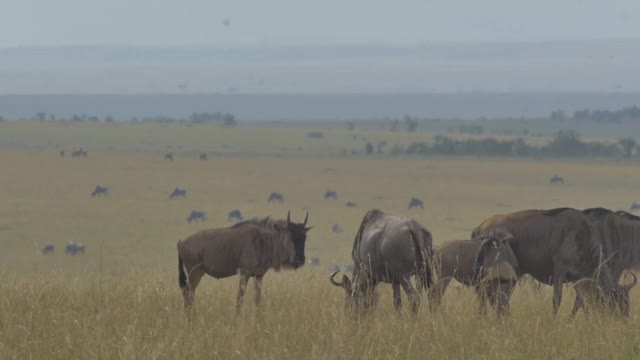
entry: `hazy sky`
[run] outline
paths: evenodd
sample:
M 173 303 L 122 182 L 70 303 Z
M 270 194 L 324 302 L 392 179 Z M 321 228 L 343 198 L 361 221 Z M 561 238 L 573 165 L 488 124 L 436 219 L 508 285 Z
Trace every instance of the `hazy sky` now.
M 640 0 L 630 0 L 373 0 L 181 0 L 0 0 L 0 47 L 43 45 L 111 44 L 154 45 L 318 45 L 341 44 L 411 44 L 435 42 L 539 41 L 558 40 L 624 38 L 640 38 Z M 223 25 L 223 19 L 229 19 L 229 26 Z

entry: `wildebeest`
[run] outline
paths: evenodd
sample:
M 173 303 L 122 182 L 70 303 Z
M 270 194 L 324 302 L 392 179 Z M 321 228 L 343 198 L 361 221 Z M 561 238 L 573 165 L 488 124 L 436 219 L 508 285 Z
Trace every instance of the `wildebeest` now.
M 169 152 L 164 155 L 164 159 L 167 160 L 173 161 L 174 159 L 174 158 L 173 154 Z
M 601 256 L 602 244 L 594 226 L 588 217 L 580 211 L 568 207 L 550 210 L 529 210 L 492 216 L 479 225 L 472 233 L 472 237 L 491 231 L 503 230 L 513 235 L 506 243 L 511 248 L 518 262 L 518 276 L 529 274 L 540 282 L 553 286 L 553 312 L 556 316 L 562 299 L 562 283 L 567 282 L 574 282 L 582 278 L 595 278 L 603 291 L 607 294 L 612 294 L 616 287 L 611 276 L 611 271 Z M 482 271 L 482 260 L 491 244 L 484 242 L 478 252 L 474 266 L 474 271 Z
M 54 253 L 55 249 L 55 246 L 52 244 L 46 244 L 42 247 L 41 251 L 43 255 L 48 255 L 46 254 Z
M 432 257 L 432 237 L 430 232 L 422 225 L 411 218 L 388 215 L 377 208 L 366 212 L 355 238 L 352 253 L 354 266 L 351 280 L 344 274 L 340 283 L 334 279 L 337 272 L 332 273 L 329 279 L 332 284 L 343 288 L 346 292 L 346 308 L 353 307 L 360 310 L 370 307 L 374 302 L 375 287 L 379 282 L 391 283 L 393 290 L 393 301 L 395 309 L 401 309 L 400 286 L 404 289 L 412 305 L 412 310 L 417 312 L 420 302 L 420 292 L 431 287 L 432 279 L 431 261 Z M 418 288 L 417 293 L 411 282 L 411 278 L 415 275 Z
M 633 201 L 632 205 L 630 207 L 629 212 L 633 212 L 639 210 L 640 210 L 640 203 L 636 201 Z
M 564 180 L 563 177 L 557 175 L 553 175 L 549 180 L 550 183 L 553 184 L 564 184 Z
M 199 155 L 199 159 L 202 160 L 208 160 L 208 157 L 206 153 L 202 153 Z
M 327 190 L 324 195 L 324 199 L 332 199 L 337 200 L 337 192 L 334 190 Z
M 424 204 L 422 200 L 415 197 L 412 197 L 408 205 L 408 209 L 410 209 L 414 207 L 418 207 L 422 209 L 424 209 Z
M 332 227 L 332 232 L 335 233 L 342 233 L 344 231 L 342 227 L 338 224 L 334 224 Z
M 195 291 L 202 277 L 207 274 L 217 279 L 225 278 L 239 274 L 240 278 L 236 309 L 240 307 L 247 283 L 252 276 L 255 280 L 255 298 L 256 306 L 260 301 L 263 275 L 270 269 L 278 271 L 282 268 L 297 269 L 305 264 L 305 245 L 307 233 L 311 228 L 307 227 L 308 213 L 302 223 L 291 223 L 289 212 L 286 220 L 273 220 L 269 218 L 243 221 L 227 228 L 210 229 L 197 232 L 178 242 L 179 283 L 183 292 L 185 308 L 189 308 L 194 302 Z
M 187 219 L 187 222 L 191 223 L 197 220 L 204 222 L 208 220 L 206 216 L 205 212 L 196 210 L 192 210 L 190 214 Z
M 601 298 L 601 290 L 593 279 L 588 278 L 580 279 L 573 285 L 576 292 L 576 300 L 571 314 L 571 318 L 575 317 L 580 308 L 584 309 L 585 313 L 588 313 L 589 303 L 594 303 L 610 310 L 619 312 L 622 316 L 628 316 L 630 309 L 630 291 L 637 283 L 637 276 L 632 272 L 629 273 L 633 279 L 631 283 L 618 286 L 609 297 Z
M 71 154 L 72 156 L 73 157 L 87 157 L 87 151 L 82 148 L 79 149 L 75 150 L 73 150 Z
M 110 195 L 110 191 L 107 187 L 103 186 L 97 185 L 94 190 L 91 194 L 92 197 L 95 197 L 99 195 L 104 196 L 108 196 Z
M 479 299 L 481 313 L 486 313 L 486 299 L 494 307 L 499 315 L 507 314 L 509 310 L 507 301 L 518 279 L 517 270 L 517 260 L 510 247 L 506 242 L 509 238 L 508 234 L 494 233 L 489 237 L 482 239 L 446 241 L 434 250 L 434 267 L 438 279 L 429 295 L 431 307 L 435 308 L 441 303 L 441 299 L 452 279 L 456 280 L 466 286 L 474 287 Z M 484 255 L 483 265 L 485 277 L 481 278 L 474 278 L 474 263 L 478 252 L 484 241 L 492 242 Z
M 171 194 L 170 193 L 169 199 L 173 199 L 179 197 L 186 198 L 187 190 L 185 189 L 181 189 L 177 187 L 176 187 Z
M 65 249 L 65 253 L 68 255 L 74 256 L 80 254 L 84 254 L 85 252 L 85 247 L 84 245 L 80 243 L 76 243 L 72 241 L 69 241 L 66 246 Z
M 228 221 L 241 221 L 244 219 L 242 215 L 240 210 L 236 209 L 231 211 L 230 211 L 228 215 Z
M 272 192 L 269 196 L 267 200 L 268 203 L 275 202 L 283 203 L 284 202 L 284 198 L 283 194 L 276 192 Z
M 320 261 L 318 257 L 312 257 L 310 261 L 309 260 L 309 265 L 315 266 L 319 266 L 320 265 Z
M 65 151 L 63 150 L 62 149 L 59 153 L 60 157 L 65 157 Z
M 347 201 L 345 205 L 347 207 L 357 207 L 357 203 L 356 203 L 352 201 Z

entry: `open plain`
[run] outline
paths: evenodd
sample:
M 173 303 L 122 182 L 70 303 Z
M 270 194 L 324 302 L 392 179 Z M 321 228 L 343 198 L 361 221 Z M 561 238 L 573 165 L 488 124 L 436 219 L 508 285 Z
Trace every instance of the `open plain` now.
M 539 292 L 528 286 L 519 286 L 514 294 L 511 317 L 501 320 L 493 314 L 478 316 L 472 290 L 450 287 L 441 309 L 431 313 L 425 300 L 417 318 L 405 309 L 400 315 L 392 309 L 390 285 L 379 286 L 381 302 L 371 314 L 357 319 L 343 311 L 344 293 L 327 281 L 332 267 L 349 265 L 353 238 L 364 213 L 371 208 L 414 217 L 432 231 L 436 244 L 448 240 L 469 238 L 472 229 L 490 215 L 532 208 L 574 207 L 579 209 L 596 206 L 627 210 L 638 195 L 639 164 L 631 160 L 599 159 L 534 159 L 475 157 L 397 157 L 387 154 L 364 155 L 364 138 L 396 144 L 415 140 L 428 141 L 433 134 L 412 134 L 323 128 L 324 139 L 308 139 L 306 127 L 248 125 L 230 129 L 212 125 L 75 123 L 22 121 L 0 124 L 0 358 L 23 359 L 193 359 L 197 358 L 282 359 L 426 358 L 449 359 L 607 359 L 640 357 L 640 301 L 638 290 L 633 290 L 631 316 L 626 320 L 599 314 L 567 320 L 575 292 L 566 286 L 559 318 L 551 315 L 551 290 L 546 286 Z M 264 279 L 263 302 L 259 309 L 251 303 L 252 283 L 241 314 L 236 317 L 234 308 L 238 277 L 221 280 L 205 277 L 197 291 L 195 320 L 189 324 L 184 315 L 178 282 L 176 241 L 201 228 L 228 226 L 227 213 L 238 208 L 246 218 L 268 216 L 284 218 L 290 209 L 294 220 L 301 221 L 308 208 L 311 226 L 305 256 L 320 258 L 320 266 L 306 266 L 296 271 L 268 272 Z M 63 248 L 68 241 L 84 243 L 85 255 L 66 256 Z M 209 221 L 189 224 L 186 219 L 192 209 L 206 212 Z M 97 184 L 110 188 L 110 196 L 92 198 L 90 194 Z M 406 209 L 413 196 L 423 199 L 426 209 Z M 186 199 L 167 199 L 175 187 L 187 189 Z M 284 204 L 266 202 L 273 191 L 284 194 Z M 71 158 L 71 150 L 83 147 L 89 151 L 86 158 Z M 548 179 L 556 173 L 564 176 L 564 185 L 550 185 Z M 55 244 L 55 253 L 44 256 L 40 251 L 45 244 Z M 338 200 L 325 200 L 322 195 L 329 189 L 337 191 Z M 336 223 L 345 229 L 342 234 L 330 231 Z M 173 152 L 174 161 L 164 160 L 164 153 Z M 209 155 L 205 162 L 197 156 L 204 151 Z M 357 207 L 345 207 L 347 200 L 357 203 Z

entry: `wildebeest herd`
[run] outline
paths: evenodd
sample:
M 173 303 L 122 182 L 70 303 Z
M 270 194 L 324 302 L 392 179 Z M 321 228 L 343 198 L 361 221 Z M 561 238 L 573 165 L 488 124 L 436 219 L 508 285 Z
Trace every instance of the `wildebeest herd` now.
M 342 270 L 336 269 L 329 277 L 330 283 L 345 290 L 345 308 L 361 312 L 376 304 L 376 286 L 381 283 L 392 284 L 394 308 L 401 309 L 401 287 L 406 293 L 414 313 L 419 310 L 423 292 L 427 292 L 431 310 L 437 308 L 450 281 L 454 279 L 475 290 L 483 314 L 488 301 L 500 316 L 508 315 L 511 295 L 520 281 L 527 275 L 536 281 L 553 287 L 553 314 L 557 315 L 562 298 L 563 283 L 572 283 L 576 293 L 572 317 L 582 308 L 586 313 L 590 305 L 615 314 L 629 315 L 630 291 L 637 283 L 637 277 L 631 270 L 640 264 L 640 218 L 627 212 L 596 208 L 577 210 L 569 207 L 546 210 L 528 210 L 491 216 L 473 230 L 469 240 L 446 241 L 434 249 L 431 231 L 414 219 L 386 214 L 378 209 L 369 210 L 362 219 L 353 244 L 351 278 L 344 274 L 339 282 L 335 277 Z M 249 278 L 254 278 L 256 283 L 256 305 L 260 302 L 263 275 L 270 269 L 297 269 L 305 264 L 305 246 L 309 213 L 301 223 L 292 222 L 288 214 L 286 221 L 268 218 L 242 221 L 230 227 L 198 231 L 178 242 L 179 284 L 183 292 L 185 308 L 190 309 L 194 302 L 195 289 L 205 273 L 218 279 L 240 274 L 237 304 L 239 310 Z

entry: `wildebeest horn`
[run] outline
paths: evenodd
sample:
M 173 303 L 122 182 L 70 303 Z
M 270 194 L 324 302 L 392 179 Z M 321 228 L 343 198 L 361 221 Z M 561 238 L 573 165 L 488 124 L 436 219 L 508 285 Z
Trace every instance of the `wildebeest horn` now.
M 290 212 L 289 210 L 287 217 L 287 224 L 291 224 L 290 216 Z
M 629 271 L 629 272 L 633 278 L 633 283 L 629 285 L 625 285 L 624 287 L 628 290 L 631 290 L 637 283 L 637 278 L 635 274 L 633 272 Z
M 342 270 L 337 270 L 331 274 L 329 279 L 330 281 L 334 286 L 343 287 L 343 284 L 338 282 L 334 279 L 336 274 L 340 272 Z
M 309 214 L 309 213 L 307 210 L 305 218 L 303 222 L 303 226 L 306 226 Z

